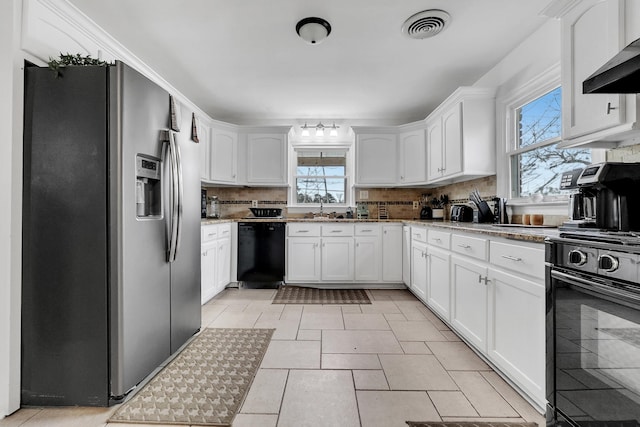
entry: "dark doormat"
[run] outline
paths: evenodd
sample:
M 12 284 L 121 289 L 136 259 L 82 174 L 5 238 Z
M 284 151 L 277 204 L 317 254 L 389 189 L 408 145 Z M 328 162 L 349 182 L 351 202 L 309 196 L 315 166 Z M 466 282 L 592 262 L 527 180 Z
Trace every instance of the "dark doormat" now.
M 274 329 L 211 329 L 203 330 L 187 347 L 136 394 L 113 414 L 108 422 L 159 424 L 167 425 L 230 426 L 252 382 L 270 342 Z
M 538 427 L 536 423 L 532 423 L 524 422 L 520 423 L 506 422 L 448 422 L 426 421 L 422 422 L 410 421 L 405 422 L 411 427 Z
M 277 292 L 271 304 L 372 304 L 365 290 L 361 289 L 321 289 L 305 287 L 287 286 L 282 286 Z

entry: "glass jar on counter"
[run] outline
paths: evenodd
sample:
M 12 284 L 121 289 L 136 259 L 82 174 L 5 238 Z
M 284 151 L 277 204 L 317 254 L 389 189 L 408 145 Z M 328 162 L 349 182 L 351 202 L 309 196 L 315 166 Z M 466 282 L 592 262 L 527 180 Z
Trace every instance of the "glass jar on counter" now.
M 208 197 L 207 210 L 207 217 L 210 218 L 219 218 L 220 216 L 220 208 L 218 198 L 217 196 L 210 196 L 212 197 Z

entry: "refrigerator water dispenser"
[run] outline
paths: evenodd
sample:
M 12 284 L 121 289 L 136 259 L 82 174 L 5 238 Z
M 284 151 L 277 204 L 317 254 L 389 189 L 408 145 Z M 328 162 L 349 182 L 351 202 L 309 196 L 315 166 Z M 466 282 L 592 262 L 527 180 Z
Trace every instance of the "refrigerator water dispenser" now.
M 136 154 L 136 216 L 139 218 L 162 218 L 162 203 L 161 172 L 160 174 L 161 165 L 160 160 L 146 155 Z

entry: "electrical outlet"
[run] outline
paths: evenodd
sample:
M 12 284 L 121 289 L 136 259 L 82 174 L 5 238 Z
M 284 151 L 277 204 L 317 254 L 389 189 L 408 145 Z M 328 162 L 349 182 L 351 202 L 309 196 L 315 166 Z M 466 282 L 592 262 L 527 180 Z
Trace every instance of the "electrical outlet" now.
M 360 190 L 359 192 L 359 196 L 360 200 L 368 200 L 369 196 L 368 190 Z
M 251 207 L 256 208 L 258 207 L 258 200 L 252 200 L 251 203 Z
M 413 201 L 413 209 L 416 210 L 419 208 L 419 202 L 417 201 Z

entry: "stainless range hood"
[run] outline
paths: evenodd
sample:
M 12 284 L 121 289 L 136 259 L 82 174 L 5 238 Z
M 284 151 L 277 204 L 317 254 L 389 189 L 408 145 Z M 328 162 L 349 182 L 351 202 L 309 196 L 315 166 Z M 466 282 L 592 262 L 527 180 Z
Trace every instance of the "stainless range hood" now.
M 631 43 L 589 77 L 583 83 L 583 94 L 596 93 L 640 93 L 640 38 Z

